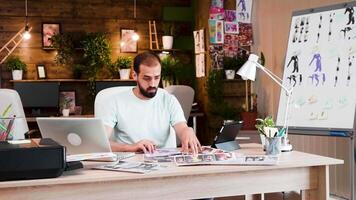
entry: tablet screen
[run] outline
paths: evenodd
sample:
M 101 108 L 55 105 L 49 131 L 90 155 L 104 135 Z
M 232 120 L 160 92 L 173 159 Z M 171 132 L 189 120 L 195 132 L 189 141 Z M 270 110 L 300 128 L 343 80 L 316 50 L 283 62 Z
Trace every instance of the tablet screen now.
M 235 139 L 239 131 L 242 126 L 243 122 L 241 121 L 237 121 L 239 122 L 235 122 L 223 125 L 222 127 L 217 135 L 214 140 L 214 144 L 226 142 L 231 141 L 235 141 Z

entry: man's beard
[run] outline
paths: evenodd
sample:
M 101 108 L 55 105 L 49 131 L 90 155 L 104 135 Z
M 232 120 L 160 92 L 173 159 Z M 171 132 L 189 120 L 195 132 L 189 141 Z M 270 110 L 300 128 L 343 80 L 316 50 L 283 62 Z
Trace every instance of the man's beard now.
M 148 98 L 152 98 L 156 95 L 157 91 L 157 88 L 155 87 L 148 87 L 146 91 L 138 82 L 138 86 L 141 94 L 144 96 Z M 149 92 L 149 90 L 152 90 L 152 91 L 153 92 Z M 155 89 L 153 90 L 151 89 Z

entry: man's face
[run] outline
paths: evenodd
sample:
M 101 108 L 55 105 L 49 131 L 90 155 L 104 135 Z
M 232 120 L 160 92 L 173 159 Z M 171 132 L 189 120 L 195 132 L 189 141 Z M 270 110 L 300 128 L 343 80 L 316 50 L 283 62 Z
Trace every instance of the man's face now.
M 161 66 L 158 62 L 157 65 L 153 66 L 140 65 L 140 70 L 138 74 L 136 74 L 136 79 L 139 89 L 140 92 L 144 97 L 149 98 L 153 98 L 156 94 L 160 80 L 161 70 Z

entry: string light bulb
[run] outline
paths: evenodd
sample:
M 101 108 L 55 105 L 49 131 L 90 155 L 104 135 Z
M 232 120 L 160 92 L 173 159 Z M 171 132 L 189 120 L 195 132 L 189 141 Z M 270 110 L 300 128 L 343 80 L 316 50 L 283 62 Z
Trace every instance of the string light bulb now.
M 27 0 L 25 0 L 25 29 L 23 35 L 23 39 L 27 40 L 31 38 L 31 34 L 28 32 L 30 31 L 28 23 L 27 7 Z

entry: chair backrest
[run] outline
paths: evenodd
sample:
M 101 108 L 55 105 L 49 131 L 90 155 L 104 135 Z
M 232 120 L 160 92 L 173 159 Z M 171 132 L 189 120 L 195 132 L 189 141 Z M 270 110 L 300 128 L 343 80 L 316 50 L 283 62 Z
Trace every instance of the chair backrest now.
M 10 119 L 9 118 L 16 116 L 14 119 L 11 130 L 10 135 L 8 138 L 17 139 L 24 139 L 24 134 L 29 131 L 26 119 L 21 100 L 19 95 L 15 90 L 9 89 L 0 89 L 0 122 L 2 126 L 7 128 L 9 123 L 10 123 Z M 0 129 L 0 134 L 3 133 L 3 129 Z
M 105 106 L 110 97 L 117 95 L 117 94 L 126 90 L 132 89 L 135 86 L 119 86 L 115 87 L 112 87 L 104 89 L 99 92 L 98 93 L 95 98 L 94 107 L 94 112 L 95 116 L 100 116 L 100 107 Z
M 195 92 L 194 91 L 191 87 L 184 85 L 170 85 L 165 88 L 165 90 L 172 94 L 176 97 L 180 104 L 184 112 L 184 117 L 185 115 L 186 120 L 188 120 L 191 110 L 193 101 L 194 101 L 194 96 Z

